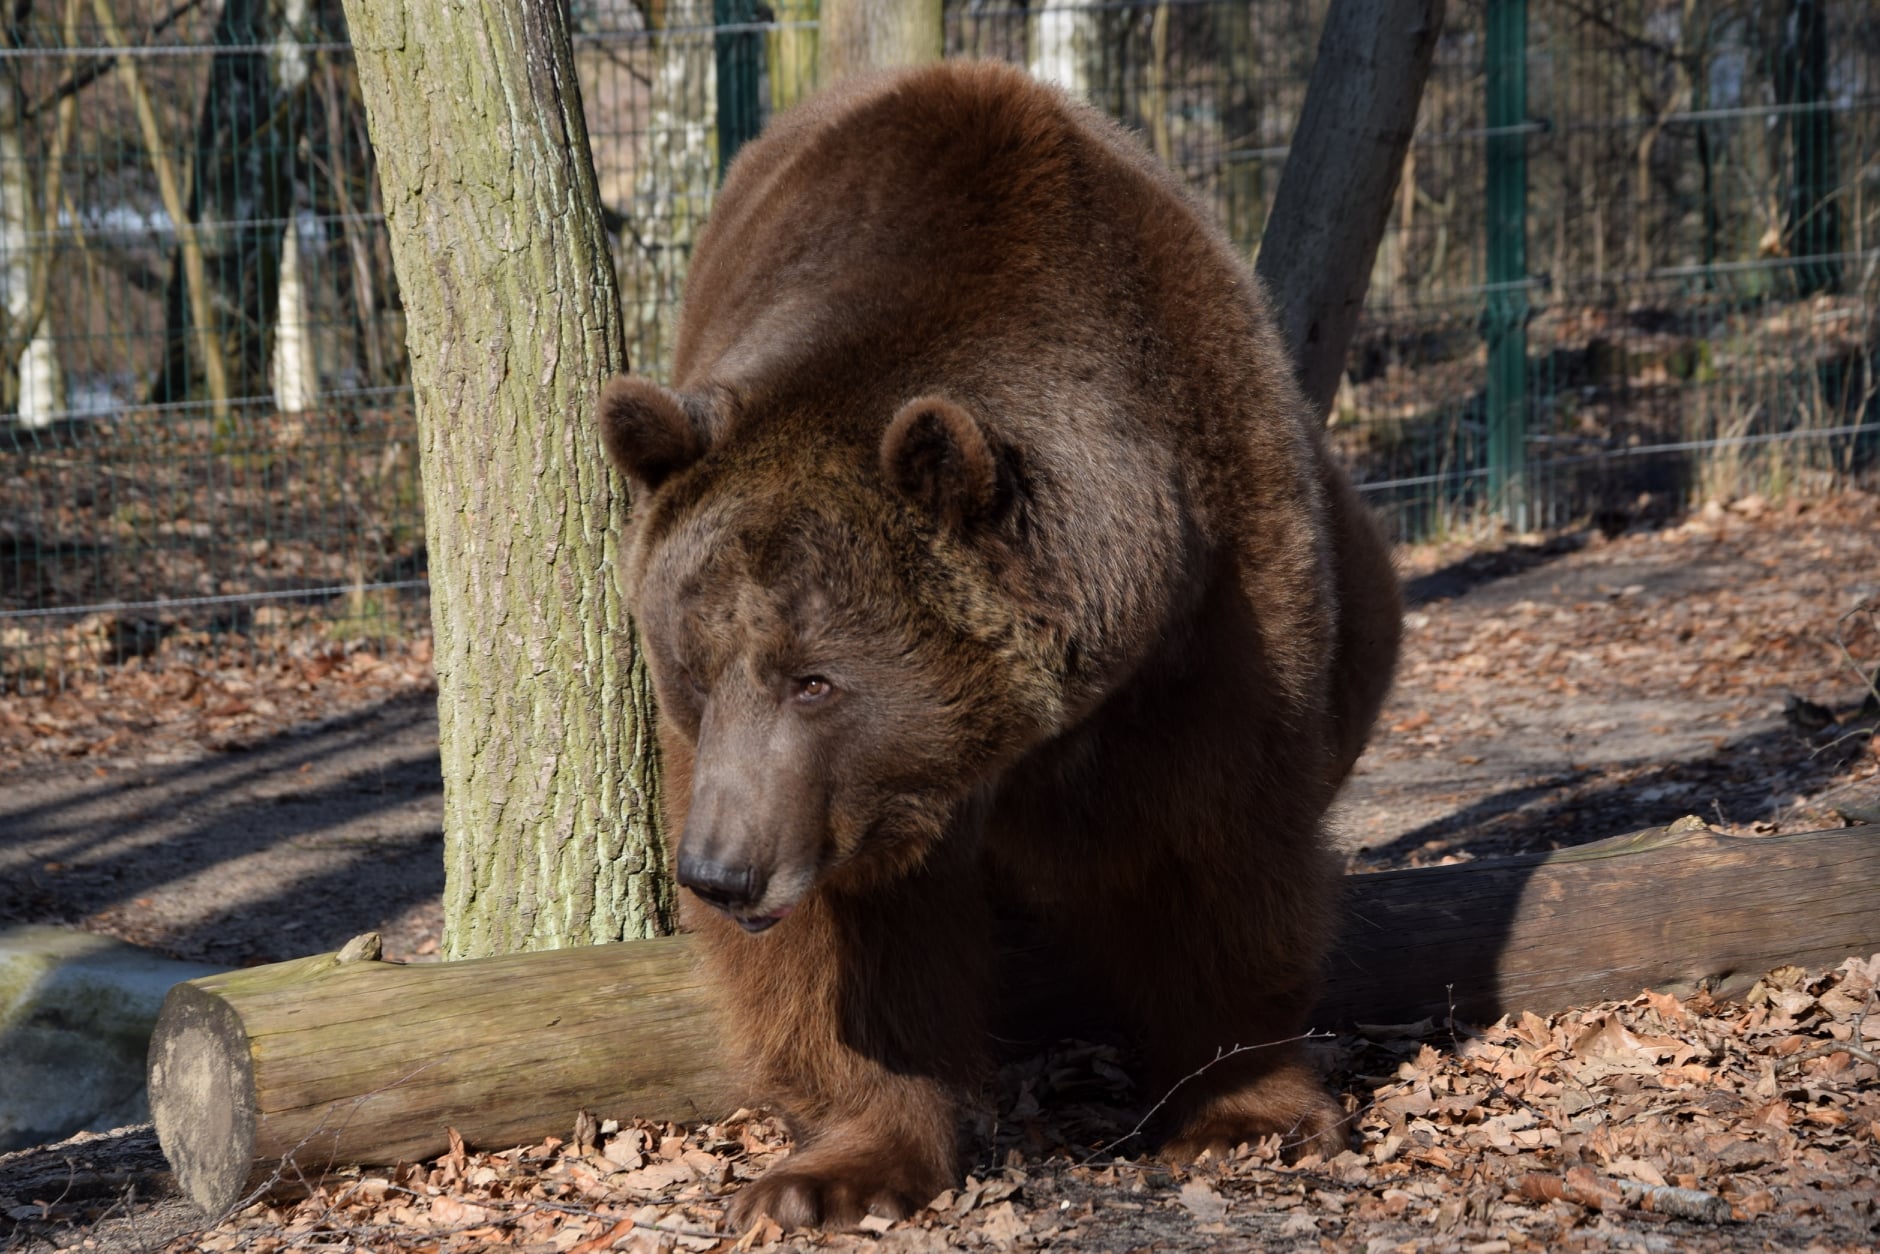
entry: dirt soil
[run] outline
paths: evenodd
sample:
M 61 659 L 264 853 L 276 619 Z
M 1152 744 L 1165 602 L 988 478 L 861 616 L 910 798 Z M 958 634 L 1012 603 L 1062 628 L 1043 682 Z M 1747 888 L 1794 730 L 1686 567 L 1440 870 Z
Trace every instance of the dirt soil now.
M 1400 683 L 1338 813 L 1354 870 L 1405 866 L 1564 846 L 1697 815 L 1726 831 L 1765 834 L 1880 819 L 1880 765 L 1871 733 L 1880 705 L 1868 682 L 1880 660 L 1880 498 L 1856 494 L 1810 503 L 1737 502 L 1668 526 L 1609 537 L 1595 531 L 1484 546 L 1427 546 L 1400 555 L 1411 607 Z M 1256 1146 L 1246 1163 L 1181 1174 L 1104 1155 L 1070 1170 L 1091 1145 L 1083 1127 L 1009 1147 L 1013 1157 L 987 1164 L 973 1205 L 881 1236 L 884 1248 L 1202 1249 L 1260 1239 L 1276 1248 L 1506 1249 L 1567 1240 L 1577 1248 L 1872 1248 L 1877 1239 L 1875 1071 L 1859 1006 L 1810 1016 L 1789 1005 L 1777 1041 L 1741 1054 L 1745 1092 L 1782 1104 L 1791 1144 L 1714 1169 L 1662 1137 L 1597 1155 L 1515 1135 L 1573 1126 L 1549 1104 L 1585 1078 L 1551 1077 L 1537 1059 L 1615 1023 L 1635 1040 L 1709 1039 L 1673 1065 L 1676 1048 L 1628 1045 L 1639 1078 L 1673 1066 L 1707 1068 L 1686 1132 L 1761 1144 L 1716 1097 L 1728 1049 L 1749 1009 L 1639 1004 L 1431 1038 L 1339 1043 L 1330 1062 L 1366 1143 L 1356 1162 L 1289 1168 Z M 189 662 L 153 653 L 49 695 L 0 697 L 0 924 L 51 921 L 112 935 L 183 958 L 243 966 L 332 950 L 359 931 L 380 930 L 393 960 L 434 959 L 441 922 L 441 799 L 425 640 L 394 648 L 315 642 L 252 658 Z M 446 1223 L 431 1204 L 406 1227 L 374 1227 L 404 1190 L 452 1197 L 468 1159 L 375 1185 L 375 1208 L 327 1229 L 260 1207 L 208 1237 L 172 1198 L 145 1129 L 0 1157 L 0 1249 L 301 1248 L 730 1248 L 711 1232 L 715 1202 L 678 1201 L 677 1180 L 712 1182 L 706 1169 L 674 1174 L 660 1214 L 585 1246 L 652 1202 L 632 1190 L 543 1205 L 608 1218 L 588 1236 L 546 1235 L 481 1213 Z M 1373 1118 L 1393 1083 L 1463 1094 L 1484 1065 L 1498 1093 L 1471 1128 L 1506 1116 L 1507 1140 L 1408 1141 L 1404 1123 Z M 761 1120 L 709 1129 L 639 1131 L 649 1163 L 775 1151 Z M 1686 1179 L 1737 1217 L 1719 1227 L 1663 1217 L 1623 1191 Z M 512 1201 L 579 1158 L 553 1145 L 506 1159 L 484 1185 L 533 1163 Z M 1790 1003 L 1872 983 L 1864 969 L 1787 985 Z M 1072 1090 L 1115 1069 L 1082 1058 L 1034 1064 Z M 1558 1217 L 1553 1227 L 1496 1218 L 1508 1205 Z M 1038 1206 L 1082 1217 L 1047 1232 Z M 1050 1089 L 1007 1085 L 1002 1103 Z M 1832 1039 L 1855 1052 L 1818 1053 Z M 997 1199 L 987 1189 L 1024 1177 Z

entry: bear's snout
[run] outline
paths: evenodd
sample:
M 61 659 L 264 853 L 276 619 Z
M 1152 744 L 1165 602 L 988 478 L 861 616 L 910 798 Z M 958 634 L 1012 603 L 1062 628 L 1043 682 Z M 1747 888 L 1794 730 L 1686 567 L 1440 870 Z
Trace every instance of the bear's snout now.
M 751 864 L 731 865 L 682 853 L 678 867 L 678 882 L 714 907 L 734 916 L 761 900 L 767 884 L 767 874 Z
M 763 901 L 772 879 L 764 869 L 752 864 L 733 865 L 681 853 L 678 866 L 678 882 L 702 900 L 728 917 L 746 931 L 754 934 L 764 931 L 794 912 L 795 902 L 764 909 Z

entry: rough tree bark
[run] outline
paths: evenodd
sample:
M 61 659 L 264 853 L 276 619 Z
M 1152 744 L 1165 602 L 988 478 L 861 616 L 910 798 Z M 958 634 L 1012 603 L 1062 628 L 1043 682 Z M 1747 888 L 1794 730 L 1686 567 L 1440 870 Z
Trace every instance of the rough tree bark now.
M 1269 288 L 1308 397 L 1323 415 L 1331 409 L 1387 218 L 1442 23 L 1443 0 L 1334 0 L 1324 23 L 1304 105 L 1260 246 L 1256 269 Z
M 589 422 L 600 382 L 626 367 L 621 318 L 567 31 L 560 5 L 481 0 L 346 0 L 405 312 L 426 499 L 445 799 L 445 952 L 457 958 L 655 935 L 671 930 L 673 903 L 658 820 L 650 690 L 613 572 L 623 488 L 607 466 Z

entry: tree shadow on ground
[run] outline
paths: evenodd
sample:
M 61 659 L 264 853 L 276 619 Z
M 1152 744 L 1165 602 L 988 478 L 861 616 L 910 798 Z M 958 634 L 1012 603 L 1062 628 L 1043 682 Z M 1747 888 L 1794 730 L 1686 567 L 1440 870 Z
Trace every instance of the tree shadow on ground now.
M 392 700 L 327 722 L 268 738 L 247 748 L 180 764 L 130 770 L 79 788 L 16 779 L 0 809 L 0 921 L 69 924 L 105 931 L 191 959 L 236 964 L 279 960 L 333 948 L 442 893 L 443 871 L 435 809 L 441 786 L 429 698 Z M 191 880 L 203 881 L 195 900 L 218 899 L 164 919 L 164 890 L 177 891 Z
M 1403 580 L 1404 605 L 1414 608 L 1459 597 L 1482 586 L 1525 573 L 1581 550 L 1587 543 L 1586 533 L 1571 533 L 1549 538 L 1537 543 L 1513 543 L 1494 550 L 1473 553 L 1437 570 Z
M 1402 834 L 1385 844 L 1354 852 L 1353 870 L 1370 871 L 1433 863 L 1453 854 L 1474 858 L 1545 851 L 1577 845 L 1664 823 L 1690 813 L 1711 822 L 1746 823 L 1770 820 L 1782 811 L 1788 797 L 1817 793 L 1864 748 L 1864 741 L 1847 740 L 1836 748 L 1821 738 L 1807 740 L 1783 726 L 1737 738 L 1700 757 L 1668 762 L 1637 761 L 1565 768 L 1520 782 Z

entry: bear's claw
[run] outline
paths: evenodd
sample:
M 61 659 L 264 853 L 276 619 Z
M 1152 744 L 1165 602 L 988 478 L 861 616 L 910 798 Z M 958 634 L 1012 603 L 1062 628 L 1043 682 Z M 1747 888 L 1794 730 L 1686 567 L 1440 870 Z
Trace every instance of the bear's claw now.
M 885 1166 L 881 1158 L 860 1156 L 821 1161 L 812 1153 L 800 1153 L 742 1188 L 732 1200 L 729 1215 L 734 1228 L 742 1232 L 766 1215 L 786 1231 L 805 1228 L 854 1228 L 870 1215 L 896 1221 L 911 1216 L 945 1188 L 945 1180 L 915 1180 L 922 1173 Z

